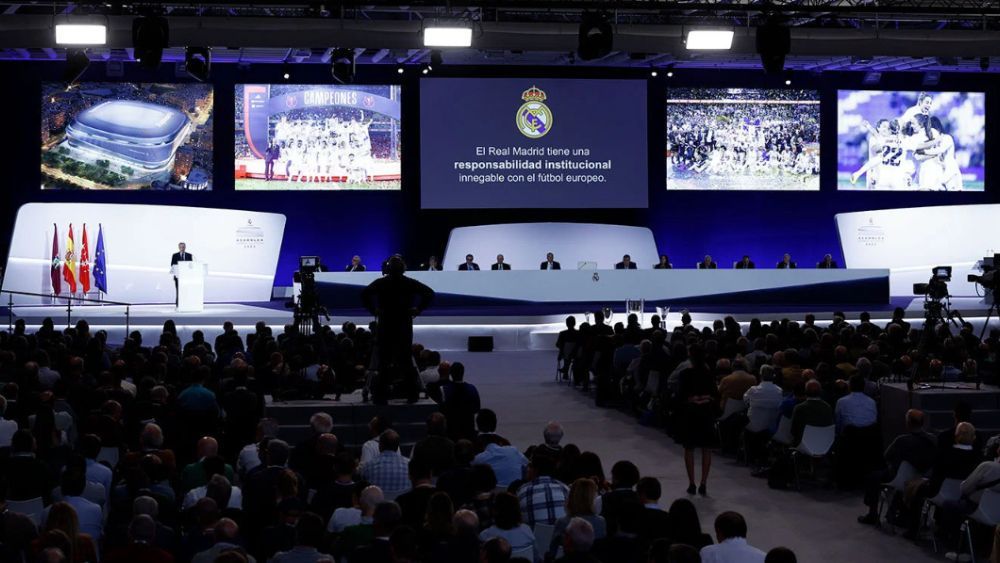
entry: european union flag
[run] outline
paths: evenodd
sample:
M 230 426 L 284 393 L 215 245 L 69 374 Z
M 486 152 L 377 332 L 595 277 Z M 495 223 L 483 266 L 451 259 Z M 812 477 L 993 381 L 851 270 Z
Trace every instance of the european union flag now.
M 106 273 L 106 256 L 103 235 L 103 229 L 100 223 L 94 265 L 94 279 L 96 288 L 101 292 L 108 293 Z

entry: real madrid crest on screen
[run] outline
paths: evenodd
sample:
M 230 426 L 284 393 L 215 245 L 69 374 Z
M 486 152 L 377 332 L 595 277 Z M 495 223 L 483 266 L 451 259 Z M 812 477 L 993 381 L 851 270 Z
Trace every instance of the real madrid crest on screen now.
M 544 102 L 547 97 L 544 91 L 533 86 L 521 94 L 525 103 L 518 109 L 516 116 L 516 123 L 519 131 L 528 138 L 536 139 L 545 136 L 551 129 L 554 115 Z

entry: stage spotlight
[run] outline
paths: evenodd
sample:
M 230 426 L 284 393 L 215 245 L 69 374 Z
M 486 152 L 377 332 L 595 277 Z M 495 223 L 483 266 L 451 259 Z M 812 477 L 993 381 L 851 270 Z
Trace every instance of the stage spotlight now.
M 402 66 L 398 66 L 396 70 L 397 74 L 401 74 L 400 75 L 404 74 L 404 67 Z
M 582 60 L 592 60 L 606 56 L 611 52 L 613 45 L 613 30 L 607 14 L 602 12 L 584 12 L 579 29 L 578 54 Z
M 424 75 L 428 75 L 430 71 L 431 70 L 429 66 L 425 66 L 422 70 L 421 73 Z
M 669 71 L 666 73 L 666 77 L 671 78 L 675 75 L 674 74 L 673 71 Z
M 650 71 L 650 76 L 654 78 L 655 78 L 659 75 L 658 74 L 657 70 L 654 69 Z
M 90 64 L 90 60 L 85 50 L 79 49 L 67 51 L 66 60 L 66 65 L 63 76 L 64 81 L 69 85 L 75 84 L 87 70 Z
M 727 50 L 731 49 L 735 31 L 731 30 L 696 29 L 688 32 L 685 43 L 687 50 Z
M 143 69 L 155 70 L 160 66 L 164 49 L 168 46 L 169 32 L 168 24 L 165 18 L 157 16 L 141 16 L 132 21 L 132 41 L 135 59 Z
M 792 83 L 793 82 L 789 79 L 786 79 L 784 83 L 785 83 L 786 86 L 790 86 Z
M 440 22 L 432 22 L 425 24 L 423 31 L 423 41 L 425 47 L 471 47 L 472 43 L 472 28 L 470 22 L 458 21 L 442 21 Z
M 291 77 L 291 65 L 287 61 L 282 64 L 282 76 L 284 80 L 289 80 Z
M 765 73 L 770 74 L 777 74 L 783 72 L 786 57 L 790 52 L 791 41 L 789 28 L 774 22 L 768 22 L 756 28 L 756 49 L 760 57 Z
M 101 24 L 69 24 L 55 24 L 55 40 L 57 45 L 105 45 L 107 38 L 107 29 L 105 25 Z
M 208 80 L 211 69 L 211 56 L 209 48 L 205 47 L 192 47 L 188 46 L 185 51 L 185 70 L 188 75 L 201 82 Z
M 348 84 L 353 83 L 355 76 L 355 53 L 353 49 L 349 48 L 335 48 L 331 57 L 331 75 L 334 81 L 343 84 Z

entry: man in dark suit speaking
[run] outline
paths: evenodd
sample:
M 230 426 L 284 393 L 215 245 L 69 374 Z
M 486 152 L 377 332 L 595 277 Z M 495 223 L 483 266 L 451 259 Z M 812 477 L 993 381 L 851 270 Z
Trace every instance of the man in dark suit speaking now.
M 793 269 L 797 268 L 797 263 L 791 260 L 790 254 L 786 253 L 783 257 L 781 261 L 777 263 L 776 268 L 779 269 Z
M 504 258 L 502 254 L 498 254 L 496 261 L 492 266 L 491 264 L 491 270 L 497 271 L 498 270 L 510 270 L 511 268 L 510 264 L 504 262 Z
M 178 245 L 179 252 L 173 254 L 171 260 L 171 266 L 175 266 L 180 262 L 193 261 L 193 255 L 186 252 L 186 244 L 181 241 Z M 174 276 L 175 290 L 175 306 L 178 306 L 178 280 L 176 276 Z
M 554 255 L 551 251 L 546 254 L 546 260 L 540 264 L 540 270 L 560 270 L 561 268 L 560 263 L 554 260 Z
M 464 262 L 458 266 L 458 270 L 463 271 L 467 271 L 480 270 L 479 265 L 474 262 L 474 258 L 472 254 L 467 254 Z
M 637 265 L 631 261 L 631 256 L 627 254 L 623 256 L 623 260 L 615 265 L 615 269 L 637 269 Z
M 744 255 L 741 261 L 737 262 L 734 267 L 736 269 L 755 269 L 755 264 L 748 255 Z
M 366 267 L 362 262 L 360 256 L 356 255 L 352 257 L 351 263 L 345 267 L 345 272 L 362 272 L 366 271 Z

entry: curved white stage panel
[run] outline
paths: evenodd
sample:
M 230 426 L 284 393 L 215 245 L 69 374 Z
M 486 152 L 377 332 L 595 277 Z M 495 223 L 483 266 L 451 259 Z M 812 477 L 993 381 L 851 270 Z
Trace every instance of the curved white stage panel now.
M 612 269 L 627 252 L 640 268 L 650 268 L 659 260 L 655 239 L 650 229 L 642 227 L 581 223 L 513 223 L 454 228 L 451 232 L 442 263 L 444 270 L 456 270 L 467 254 L 472 253 L 482 270 L 489 270 L 499 254 L 503 254 L 506 262 L 515 270 L 538 270 L 541 262 L 545 260 L 547 252 L 553 252 L 563 270 L 575 270 L 581 262 L 597 263 L 598 269 Z
M 835 218 L 846 263 L 851 268 L 889 268 L 891 272 L 891 295 L 912 295 L 912 283 L 928 282 L 933 266 L 953 266 L 953 279 L 949 286 L 951 294 L 957 296 L 976 296 L 976 287 L 966 281 L 966 276 L 980 259 L 1000 251 L 1000 204 L 982 204 L 893 209 L 836 214 Z
M 647 307 L 661 306 L 756 305 L 842 305 L 887 304 L 889 300 L 889 271 L 876 269 L 831 270 L 808 269 L 796 270 L 711 270 L 676 269 L 672 270 L 527 271 L 482 271 L 412 272 L 407 274 L 435 289 L 436 296 L 430 312 L 445 311 L 451 314 L 545 314 L 568 313 L 610 305 L 622 307 L 627 299 L 644 299 Z M 376 272 L 353 273 L 326 272 L 315 275 L 321 301 L 332 311 L 359 310 L 361 289 L 379 276 Z
M 175 298 L 174 282 L 170 272 L 170 260 L 182 240 L 196 260 L 207 264 L 208 274 L 205 284 L 205 302 L 240 302 L 269 301 L 285 223 L 285 216 L 281 214 L 178 206 L 74 203 L 29 203 L 18 210 L 3 285 L 4 290 L 48 294 L 52 292 L 51 275 L 54 225 L 58 231 L 58 257 L 66 258 L 69 225 L 73 226 L 75 260 L 81 258 L 84 223 L 87 229 L 91 279 L 91 298 L 97 298 L 94 262 L 97 256 L 99 227 L 103 233 L 108 289 L 105 299 L 131 303 L 173 303 Z M 15 303 L 48 303 L 48 299 L 15 296 Z M 68 295 L 68 283 L 62 281 L 62 296 Z

